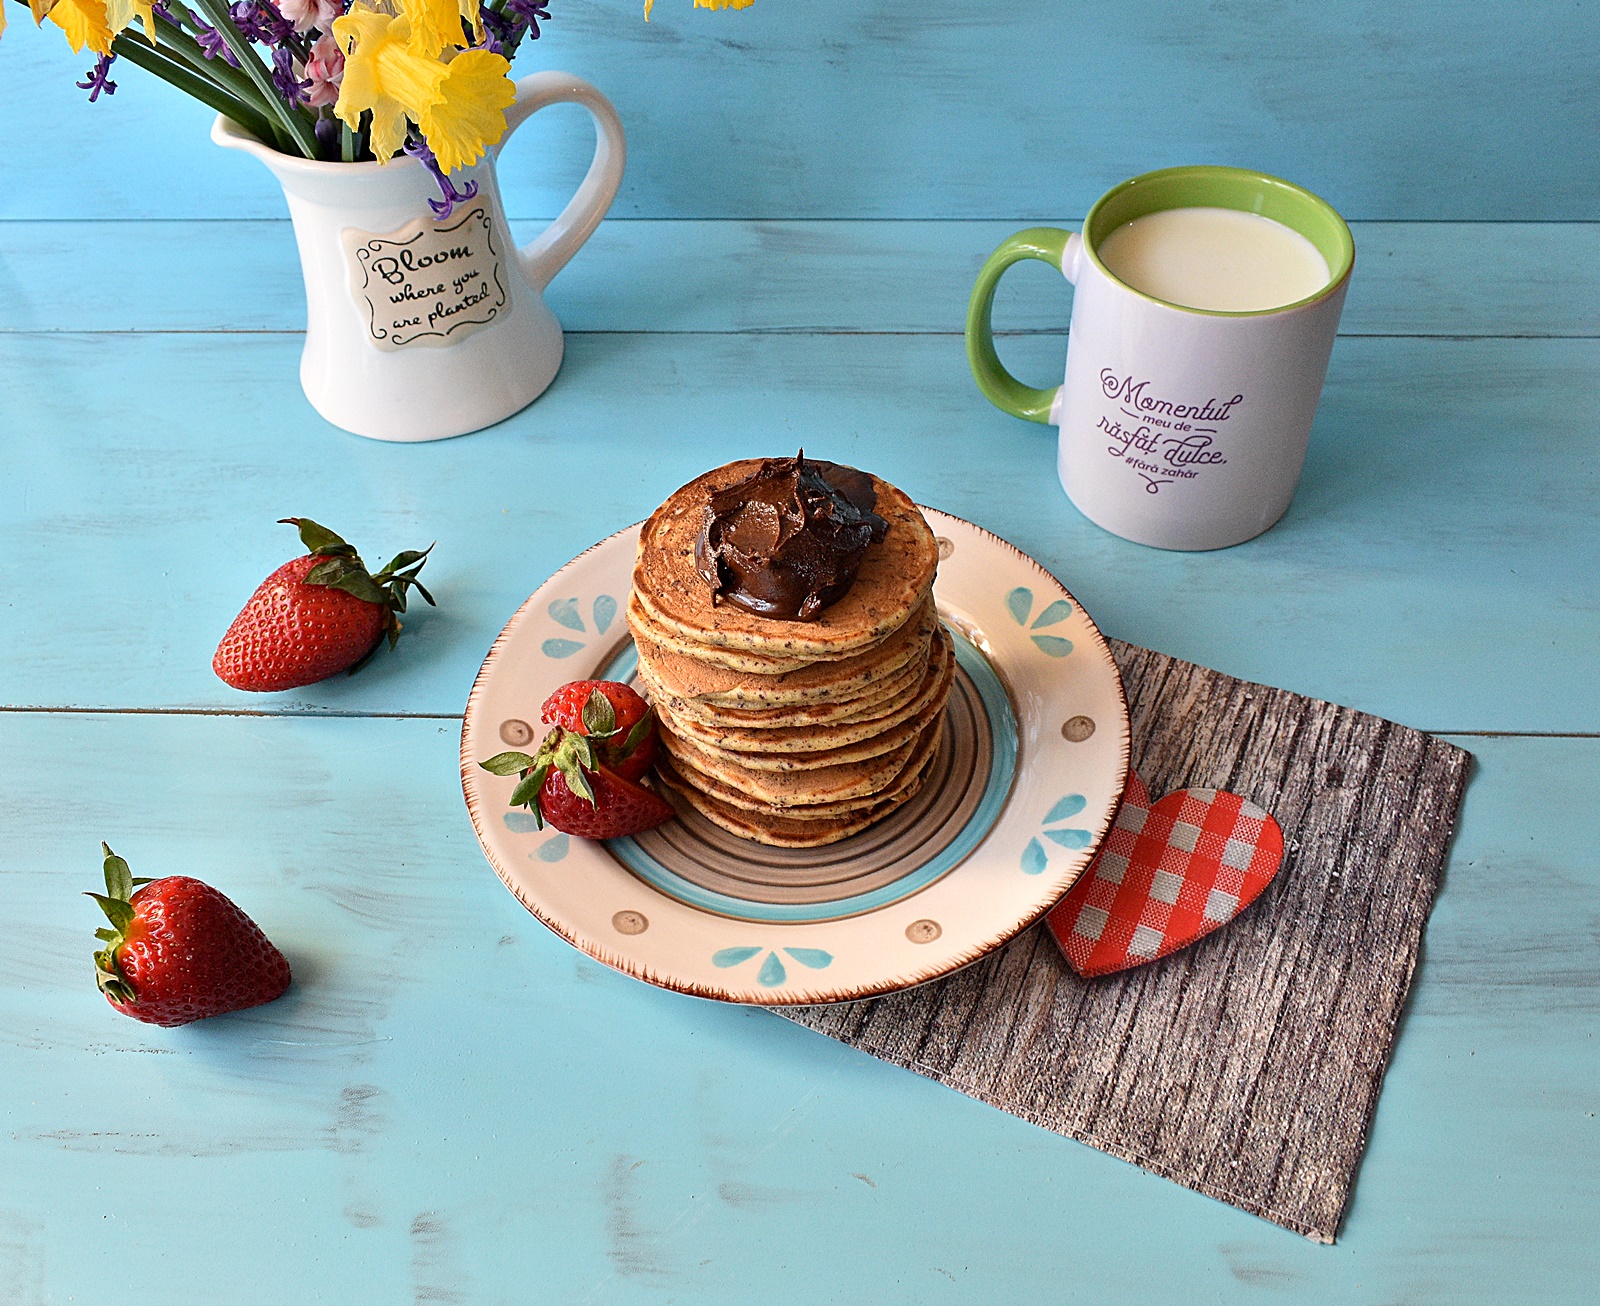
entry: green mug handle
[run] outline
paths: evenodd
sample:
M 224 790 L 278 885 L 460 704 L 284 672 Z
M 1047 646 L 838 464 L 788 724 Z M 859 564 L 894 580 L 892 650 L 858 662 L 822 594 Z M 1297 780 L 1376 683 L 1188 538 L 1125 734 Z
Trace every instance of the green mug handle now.
M 1039 227 L 1019 232 L 1002 242 L 983 265 L 969 301 L 965 333 L 968 362 L 982 394 L 999 408 L 1019 418 L 1049 424 L 1059 386 L 1041 390 L 1026 386 L 1010 374 L 1001 363 L 994 345 L 991 320 L 993 300 L 1000 277 L 1010 265 L 1025 259 L 1036 259 L 1064 271 L 1064 259 L 1078 234 L 1055 228 Z

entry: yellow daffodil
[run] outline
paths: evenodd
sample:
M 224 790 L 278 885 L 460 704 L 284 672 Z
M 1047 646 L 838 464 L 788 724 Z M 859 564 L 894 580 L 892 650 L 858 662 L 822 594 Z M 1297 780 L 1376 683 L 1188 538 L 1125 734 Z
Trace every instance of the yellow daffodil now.
M 423 109 L 417 121 L 442 171 L 449 173 L 479 161 L 486 149 L 500 140 L 506 129 L 505 111 L 515 99 L 515 87 L 507 76 L 510 64 L 503 56 L 474 48 L 457 55 L 447 64 L 438 101 Z
M 411 45 L 421 54 L 437 58 L 443 51 L 463 48 L 468 44 L 463 35 L 460 0 L 399 0 L 399 6 L 404 17 L 409 20 Z
M 153 45 L 156 41 L 151 0 L 104 0 L 108 26 L 114 35 L 131 26 L 136 17 L 140 20 Z
M 98 55 L 109 55 L 113 32 L 108 22 L 105 4 L 100 0 L 58 0 L 47 11 L 48 20 L 62 30 L 73 52 L 80 53 L 86 45 Z
M 753 0 L 693 0 L 693 7 L 710 9 L 715 10 L 748 8 L 753 4 Z M 654 0 L 645 0 L 644 7 L 644 18 L 648 23 L 653 8 Z
M 380 163 L 386 162 L 405 143 L 408 116 L 415 119 L 440 99 L 440 86 L 448 71 L 446 64 L 420 53 L 412 43 L 409 19 L 355 6 L 332 24 L 334 36 L 345 56 L 344 74 L 335 113 L 354 130 L 358 128 L 363 110 L 372 112 L 372 152 Z

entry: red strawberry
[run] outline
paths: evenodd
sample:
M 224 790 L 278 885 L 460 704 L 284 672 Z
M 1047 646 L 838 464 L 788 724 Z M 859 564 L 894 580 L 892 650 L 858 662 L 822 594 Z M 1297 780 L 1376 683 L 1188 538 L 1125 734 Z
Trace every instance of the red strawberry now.
M 435 600 L 416 578 L 430 550 L 402 552 L 374 577 L 350 544 L 310 519 L 290 518 L 283 521 L 296 526 L 309 553 L 283 564 L 264 581 L 231 624 L 214 654 L 213 669 L 224 682 L 243 691 L 279 691 L 313 683 L 343 671 L 355 672 L 376 649 L 386 632 L 392 648 L 402 628 L 397 615 L 405 611 L 408 587 L 413 586 L 431 606 Z
M 588 680 L 572 682 L 559 689 L 543 703 L 541 721 L 584 736 L 598 743 L 596 760 L 626 780 L 638 780 L 651 768 L 657 751 L 656 718 L 648 703 L 633 688 L 618 682 Z
M 95 954 L 98 986 L 117 1010 L 144 1022 L 170 1027 L 272 1001 L 283 993 L 291 980 L 288 962 L 255 924 L 227 896 L 199 881 L 182 875 L 153 880 L 132 878 L 128 864 L 102 843 L 107 895 L 88 894 L 99 902 L 114 928 L 95 931 L 106 946 Z
M 530 807 L 541 829 L 546 821 L 565 833 L 593 839 L 607 839 L 635 833 L 669 820 L 675 812 L 663 798 L 637 783 L 654 759 L 657 740 L 654 711 L 631 689 L 615 682 L 578 681 L 561 688 L 545 702 L 542 712 L 545 722 L 556 722 L 533 755 L 507 751 L 480 763 L 482 768 L 500 776 L 521 775 L 509 805 Z
M 592 797 L 585 797 L 573 792 L 563 771 L 551 767 L 537 793 L 536 804 L 542 818 L 558 830 L 584 838 L 602 840 L 640 832 L 663 823 L 676 813 L 661 796 L 602 767 L 598 771 L 584 773 Z

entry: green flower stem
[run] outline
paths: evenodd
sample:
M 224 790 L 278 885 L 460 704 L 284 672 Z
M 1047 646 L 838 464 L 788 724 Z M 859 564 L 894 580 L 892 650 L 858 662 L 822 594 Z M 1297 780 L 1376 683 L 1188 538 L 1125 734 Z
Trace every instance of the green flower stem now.
M 341 122 L 340 137 L 341 161 L 346 162 L 356 162 L 358 155 L 358 147 L 355 135 L 347 124 Z
M 173 56 L 154 47 L 143 37 L 124 29 L 112 42 L 113 53 L 161 78 L 178 89 L 228 117 L 264 141 L 276 140 L 276 134 L 268 120 L 252 105 L 237 98 L 211 80 L 194 72 Z
M 208 60 L 195 40 L 183 32 L 181 28 L 157 16 L 155 22 L 159 43 L 155 46 L 162 54 L 175 55 L 201 76 L 217 84 L 241 103 L 255 110 L 258 122 L 267 126 L 269 134 L 263 134 L 255 124 L 248 124 L 237 118 L 233 119 L 264 141 L 275 144 L 280 150 L 292 151 L 295 143 L 264 114 L 253 84 L 244 74 L 221 59 Z
M 197 6 L 205 16 L 209 24 L 220 32 L 273 117 L 283 125 L 304 158 L 317 159 L 317 148 L 314 133 L 305 116 L 292 109 L 281 99 L 271 81 L 270 75 L 250 42 L 246 40 L 233 24 L 224 0 L 196 0 Z

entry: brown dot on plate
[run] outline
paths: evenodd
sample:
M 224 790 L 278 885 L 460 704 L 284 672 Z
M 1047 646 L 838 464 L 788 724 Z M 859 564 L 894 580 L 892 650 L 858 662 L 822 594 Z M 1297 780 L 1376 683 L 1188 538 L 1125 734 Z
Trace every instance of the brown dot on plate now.
M 1089 716 L 1078 715 L 1068 719 L 1063 725 L 1061 731 L 1064 738 L 1071 742 L 1083 742 L 1093 735 L 1096 728 L 1095 723 Z
M 954 552 L 954 542 L 946 537 L 936 537 L 936 541 L 938 557 L 941 561 L 949 558 Z
M 533 739 L 533 730 L 529 724 L 519 719 L 508 719 L 501 724 L 499 731 L 500 736 L 504 742 L 514 746 L 520 746 L 528 744 Z
M 648 927 L 648 918 L 639 912 L 630 910 L 616 912 L 612 919 L 613 926 L 620 933 L 626 935 L 635 935 L 643 933 Z
M 942 933 L 942 929 L 938 923 L 930 919 L 920 919 L 908 925 L 905 931 L 906 936 L 912 943 L 923 944 L 931 942 L 939 938 Z

